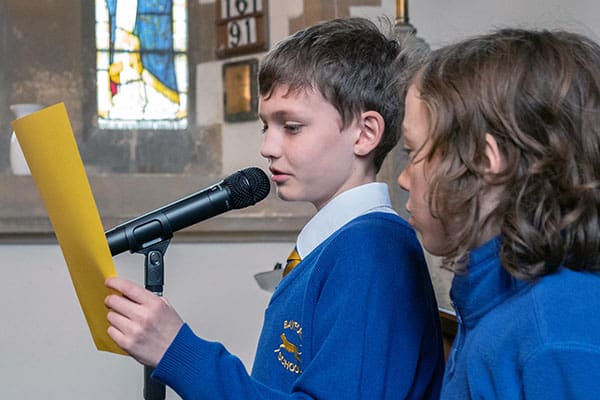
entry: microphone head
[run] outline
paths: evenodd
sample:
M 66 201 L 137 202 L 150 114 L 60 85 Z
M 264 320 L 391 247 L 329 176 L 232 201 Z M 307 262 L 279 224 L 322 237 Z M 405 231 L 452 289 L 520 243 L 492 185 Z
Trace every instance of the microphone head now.
M 223 180 L 224 184 L 229 188 L 233 210 L 247 207 L 256 203 L 266 198 L 270 191 L 270 182 L 266 173 L 259 168 L 255 167 L 251 167 L 236 172 Z

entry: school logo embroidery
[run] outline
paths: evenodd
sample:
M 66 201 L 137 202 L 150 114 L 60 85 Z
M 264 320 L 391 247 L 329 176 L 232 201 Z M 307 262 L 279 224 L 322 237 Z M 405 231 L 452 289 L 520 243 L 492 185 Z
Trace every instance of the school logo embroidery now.
M 298 374 L 302 374 L 301 365 L 301 357 L 302 353 L 301 350 L 302 344 L 301 346 L 302 326 L 297 322 L 293 320 L 289 321 L 285 320 L 283 324 L 283 328 L 284 332 L 280 335 L 281 343 L 274 351 L 277 355 L 278 360 L 285 369 L 293 373 Z

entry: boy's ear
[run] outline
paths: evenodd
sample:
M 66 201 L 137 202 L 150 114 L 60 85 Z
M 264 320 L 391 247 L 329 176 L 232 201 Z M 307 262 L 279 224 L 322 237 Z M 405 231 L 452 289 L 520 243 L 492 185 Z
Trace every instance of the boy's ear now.
M 497 142 L 493 135 L 486 133 L 485 135 L 486 147 L 485 152 L 488 163 L 485 169 L 486 175 L 495 175 L 501 172 L 504 168 L 504 160 L 501 153 Z
M 365 156 L 372 152 L 379 144 L 382 138 L 385 127 L 385 123 L 381 114 L 375 111 L 365 111 L 360 116 L 359 127 L 360 131 L 355 143 L 355 154 L 359 156 Z

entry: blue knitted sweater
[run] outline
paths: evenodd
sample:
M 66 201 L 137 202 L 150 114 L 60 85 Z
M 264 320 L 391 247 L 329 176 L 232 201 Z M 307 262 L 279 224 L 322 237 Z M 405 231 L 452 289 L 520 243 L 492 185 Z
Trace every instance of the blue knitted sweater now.
M 494 239 L 471 253 L 468 273 L 454 277 L 451 293 L 459 322 L 459 329 L 447 364 L 441 398 L 448 399 L 600 399 L 600 274 L 579 272 L 563 268 L 532 283 L 517 280 L 502 268 L 498 258 L 499 240 Z
M 373 212 L 356 218 L 338 230 L 311 252 L 277 287 L 267 308 L 252 373 L 248 375 L 241 362 L 225 350 L 221 344 L 208 342 L 194 335 L 185 324 L 155 370 L 154 376 L 171 387 L 185 399 L 357 399 L 438 398 L 443 370 L 443 353 L 437 307 L 428 272 L 419 244 L 412 230 L 404 220 L 390 213 Z

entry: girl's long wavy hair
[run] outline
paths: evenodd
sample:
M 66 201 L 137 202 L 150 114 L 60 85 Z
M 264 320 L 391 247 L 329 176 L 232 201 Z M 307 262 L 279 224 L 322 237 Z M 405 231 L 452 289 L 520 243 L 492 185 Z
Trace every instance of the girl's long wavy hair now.
M 590 39 L 578 34 L 561 31 L 538 31 L 515 29 L 504 29 L 434 51 L 414 80 L 429 111 L 431 134 L 427 154 L 422 155 L 426 160 L 435 161 L 429 196 L 431 212 L 442 221 L 450 236 L 452 252 L 446 256 L 446 264 L 466 265 L 469 250 L 477 245 L 480 233 L 492 228 L 501 235 L 500 261 L 510 273 L 521 279 L 532 280 L 555 271 L 561 266 L 575 270 L 600 270 L 600 264 L 600 47 Z M 492 177 L 485 177 L 486 159 L 486 132 L 494 136 L 505 163 L 503 171 Z M 495 207 L 491 211 L 482 206 L 482 194 L 492 187 L 500 188 Z

